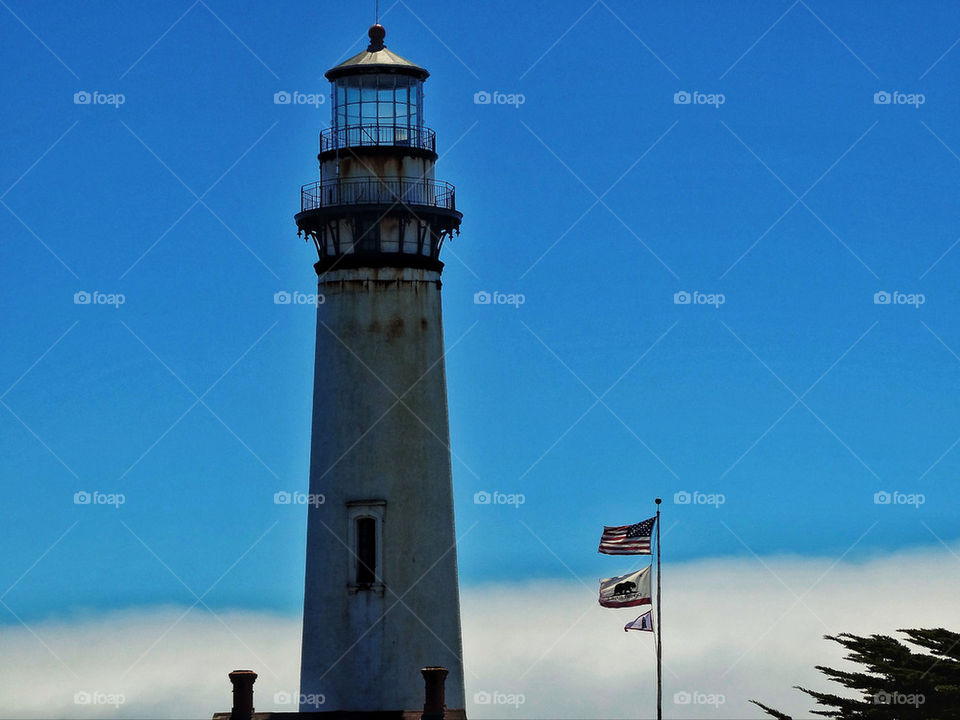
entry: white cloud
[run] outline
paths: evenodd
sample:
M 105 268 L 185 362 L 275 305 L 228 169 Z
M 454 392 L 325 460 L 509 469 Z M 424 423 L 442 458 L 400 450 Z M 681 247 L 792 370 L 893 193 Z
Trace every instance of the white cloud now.
M 956 598 L 960 593 L 960 562 L 948 552 L 916 551 L 860 563 L 798 558 L 765 558 L 766 567 L 754 559 L 710 560 L 665 566 L 664 607 L 664 716 L 672 718 L 764 718 L 747 700 L 755 698 L 805 718 L 811 705 L 792 685 L 826 687 L 814 664 L 840 664 L 840 648 L 821 639 L 823 633 L 889 633 L 899 627 L 944 626 L 956 629 Z M 299 618 L 265 613 L 189 611 L 178 607 L 134 610 L 72 620 L 0 627 L 0 714 L 4 717 L 203 718 L 231 707 L 228 671 L 241 668 L 257 670 L 256 705 L 259 709 L 291 710 L 275 703 L 275 693 L 296 693 L 299 661 Z M 500 693 L 499 699 L 525 703 L 472 705 L 467 708 L 471 718 L 604 718 L 651 717 L 655 707 L 655 659 L 651 635 L 621 630 L 638 612 L 602 609 L 596 604 L 593 578 L 584 585 L 572 579 L 473 587 L 462 592 L 468 704 L 477 692 Z M 673 704 L 676 692 L 702 693 L 697 700 L 724 699 L 723 705 Z M 74 703 L 77 692 L 102 693 L 100 701 L 124 699 L 124 705 Z
M 234 669 L 253 669 L 259 673 L 257 703 L 266 709 L 272 708 L 275 691 L 296 691 L 299 666 L 299 620 L 266 613 L 236 612 L 218 613 L 220 621 L 204 609 L 177 608 L 137 609 L 67 622 L 30 623 L 30 631 L 18 624 L 0 628 L 0 642 L 5 650 L 0 657 L 0 714 L 5 717 L 45 717 L 90 718 L 99 717 L 164 718 L 209 717 L 215 711 L 230 711 L 231 687 L 226 673 Z M 103 704 L 75 704 L 75 693 L 123 695 L 125 702 L 118 708 Z

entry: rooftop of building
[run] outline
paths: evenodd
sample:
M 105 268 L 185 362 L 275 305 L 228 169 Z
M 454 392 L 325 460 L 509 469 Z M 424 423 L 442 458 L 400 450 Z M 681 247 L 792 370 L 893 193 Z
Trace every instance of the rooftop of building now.
M 424 705 L 420 710 L 352 711 L 268 712 L 254 712 L 254 683 L 259 675 L 251 670 L 236 670 L 228 674 L 233 687 L 233 707 L 231 712 L 214 713 L 212 720 L 466 720 L 466 713 L 464 708 L 447 708 L 445 701 L 445 682 L 449 670 L 442 667 L 425 667 L 421 671 L 424 683 Z
M 337 711 L 315 712 L 256 712 L 251 716 L 252 720 L 422 720 L 425 711 L 421 710 L 395 711 Z M 443 716 L 444 720 L 466 720 L 465 709 L 446 709 Z M 214 713 L 212 720 L 231 720 L 232 714 L 228 712 Z

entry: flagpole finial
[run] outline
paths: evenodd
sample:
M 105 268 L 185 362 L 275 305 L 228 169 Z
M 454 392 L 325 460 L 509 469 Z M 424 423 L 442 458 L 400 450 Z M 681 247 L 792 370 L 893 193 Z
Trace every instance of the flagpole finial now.
M 661 498 L 657 497 L 655 500 L 655 502 L 658 506 L 661 504 L 662 500 Z

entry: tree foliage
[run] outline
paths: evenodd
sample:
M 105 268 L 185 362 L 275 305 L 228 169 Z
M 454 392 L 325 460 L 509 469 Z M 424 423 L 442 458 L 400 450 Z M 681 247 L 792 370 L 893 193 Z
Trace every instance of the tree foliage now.
M 839 670 L 821 666 L 816 667 L 832 681 L 852 692 L 844 696 L 797 687 L 816 701 L 818 709 L 810 711 L 816 715 L 842 720 L 960 720 L 960 634 L 943 629 L 902 629 L 897 631 L 906 636 L 906 642 L 884 635 L 859 636 L 847 633 L 825 637 L 849 651 L 845 658 L 860 666 L 860 670 Z M 793 720 L 790 716 L 756 701 L 750 701 L 778 720 Z

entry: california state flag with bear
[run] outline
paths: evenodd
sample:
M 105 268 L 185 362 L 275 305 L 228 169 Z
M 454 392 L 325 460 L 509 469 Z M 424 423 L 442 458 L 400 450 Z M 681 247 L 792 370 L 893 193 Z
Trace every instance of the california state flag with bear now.
M 614 608 L 623 607 L 631 607 L 651 604 L 651 565 L 638 571 L 622 576 L 604 579 L 600 580 L 599 602 L 601 606 Z

